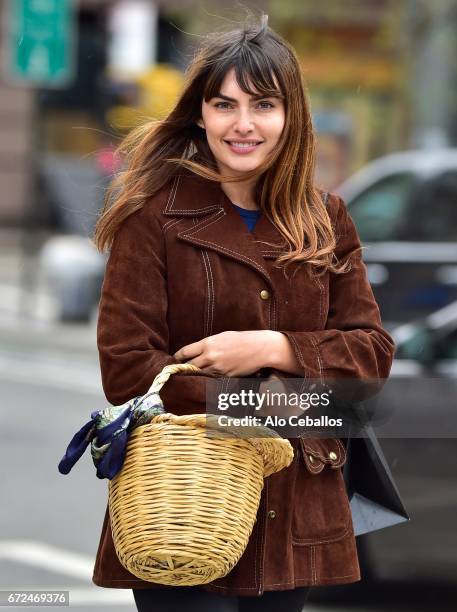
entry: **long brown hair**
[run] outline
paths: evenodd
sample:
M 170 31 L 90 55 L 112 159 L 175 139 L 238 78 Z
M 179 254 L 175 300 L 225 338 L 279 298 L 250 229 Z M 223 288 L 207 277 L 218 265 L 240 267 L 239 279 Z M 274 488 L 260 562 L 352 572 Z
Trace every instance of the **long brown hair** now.
M 338 273 L 347 271 L 349 262 L 339 264 L 334 254 L 336 241 L 330 218 L 318 190 L 314 184 L 315 160 L 315 139 L 307 93 L 297 57 L 292 47 L 267 25 L 267 16 L 263 14 L 260 25 L 251 25 L 247 19 L 240 28 L 227 32 L 207 34 L 186 70 L 184 87 L 174 108 L 164 120 L 150 121 L 131 131 L 117 149 L 126 162 L 125 169 L 118 174 L 107 191 L 104 208 L 95 228 L 94 243 L 101 252 L 110 247 L 117 228 L 130 215 L 144 206 L 145 202 L 171 179 L 181 167 L 186 167 L 198 175 L 220 183 L 241 180 L 235 177 L 226 177 L 218 172 L 217 165 L 207 142 L 205 131 L 195 123 L 201 116 L 202 100 L 209 101 L 218 94 L 222 81 L 229 70 L 234 68 L 238 84 L 243 91 L 252 95 L 260 93 L 266 96 L 279 95 L 283 97 L 285 106 L 285 123 L 278 145 L 261 166 L 243 174 L 242 180 L 256 177 L 256 198 L 260 208 L 276 226 L 288 246 L 275 262 L 286 267 L 292 262 L 307 262 L 308 269 L 320 274 L 328 270 Z

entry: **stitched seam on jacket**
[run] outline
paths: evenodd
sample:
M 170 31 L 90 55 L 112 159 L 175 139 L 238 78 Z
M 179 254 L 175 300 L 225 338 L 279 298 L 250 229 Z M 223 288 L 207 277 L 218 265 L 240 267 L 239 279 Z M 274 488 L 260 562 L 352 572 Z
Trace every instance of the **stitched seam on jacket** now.
M 316 584 L 316 574 L 315 555 L 315 547 L 313 546 L 311 546 L 310 550 L 311 558 L 312 576 L 312 580 L 313 584 Z
M 212 242 L 201 240 L 203 239 L 196 239 L 199 243 L 209 245 L 226 252 L 231 254 L 244 261 L 248 261 L 260 272 L 264 274 L 268 275 L 267 271 L 263 268 L 258 265 L 255 261 L 248 257 L 237 252 L 217 244 Z
M 168 225 L 175 223 L 180 220 L 178 219 L 171 218 L 166 221 L 162 227 L 162 231 L 163 229 L 164 233 Z
M 354 572 L 351 574 L 346 574 L 343 576 L 319 576 L 319 580 L 336 580 L 339 578 L 348 578 L 351 576 L 358 576 L 359 574 L 359 572 Z
M 276 586 L 286 586 L 293 585 L 299 583 L 305 582 L 309 582 L 309 578 L 298 578 L 293 581 L 289 582 L 273 583 L 267 583 L 264 585 L 265 587 Z M 360 575 L 356 572 L 351 574 L 340 576 L 331 576 L 319 577 L 319 581 L 322 579 L 328 579 L 326 580 L 346 578 Z M 217 588 L 227 590 L 232 587 L 224 587 L 216 585 L 211 584 L 211 588 Z M 236 589 L 244 590 L 248 589 L 252 589 L 255 587 L 234 587 Z
M 273 319 L 273 325 L 272 329 L 275 330 L 279 329 L 278 328 L 277 311 L 276 306 L 276 299 L 275 295 L 272 295 L 272 299 Z
M 192 230 L 187 232 L 186 234 L 188 237 L 192 237 L 201 230 L 205 229 L 212 225 L 213 223 L 217 222 L 223 217 L 226 215 L 225 211 L 222 209 L 218 211 L 216 215 L 213 219 L 207 220 L 206 225 L 205 223 L 201 223 Z
M 315 466 L 313 466 L 309 463 L 305 461 L 305 463 L 309 471 L 313 474 L 318 474 L 322 472 L 324 468 L 324 464 L 320 463 L 322 464 Z
M 169 209 L 173 206 L 175 199 L 179 182 L 180 177 L 181 176 L 177 175 L 174 180 L 170 190 L 165 209 L 165 212 L 169 212 Z
M 211 277 L 211 285 L 210 282 L 210 274 L 208 270 L 209 262 L 206 257 L 207 253 L 202 250 L 201 251 L 202 258 L 205 269 L 207 281 L 207 289 L 208 293 L 207 304 L 207 313 L 206 320 L 204 326 L 204 332 L 203 334 L 205 338 L 211 334 L 212 324 L 212 315 L 211 309 L 214 309 L 213 299 L 213 295 L 211 291 L 212 281 L 212 274 Z M 193 221 L 194 227 L 197 222 L 195 218 Z
M 319 578 L 319 582 L 322 580 L 330 580 L 346 578 L 354 576 L 358 576 L 360 574 L 357 572 L 346 575 L 338 576 L 320 576 Z M 308 582 L 308 578 L 304 578 L 300 579 L 295 579 L 295 583 L 304 582 Z
M 176 196 L 179 182 L 181 177 L 180 175 L 176 175 L 172 184 L 166 205 L 164 211 L 165 213 L 169 212 L 173 212 L 171 209 L 175 201 Z M 210 205 L 209 207 L 194 209 L 185 209 L 178 211 L 174 211 L 183 214 L 189 215 L 195 213 L 203 212 L 207 212 L 221 208 L 217 205 Z
M 330 536 L 321 540 L 315 541 L 308 538 L 304 539 L 297 538 L 292 535 L 292 544 L 306 546 L 313 546 L 332 543 L 336 542 L 340 540 L 349 535 L 351 531 L 351 527 L 350 516 L 349 517 L 348 522 L 344 532 L 340 535 L 334 536 Z
M 204 337 L 210 336 L 209 335 L 209 330 L 208 332 L 209 327 L 210 307 L 211 298 L 210 293 L 210 289 L 209 276 L 206 262 L 203 251 L 201 251 L 202 258 L 206 274 L 207 286 L 208 297 L 207 297 L 206 320 L 204 326 Z
M 191 216 L 193 216 L 197 213 L 206 213 L 215 212 L 221 210 L 219 206 L 217 205 L 211 205 L 211 206 L 203 208 L 195 209 L 187 209 L 183 210 L 175 211 L 176 214 Z M 174 212 L 172 211 L 167 211 L 172 213 Z
M 164 225 L 162 229 L 164 234 L 165 236 L 169 230 L 173 227 L 179 224 L 182 220 L 183 219 L 171 219 L 165 224 Z
M 359 575 L 358 572 L 357 572 L 346 575 L 338 576 L 320 576 L 319 580 L 329 580 L 345 578 L 353 576 L 357 576 Z
M 295 336 L 288 336 L 290 340 L 292 340 L 297 352 L 298 352 L 301 364 L 305 371 L 304 376 L 304 378 L 308 378 L 308 373 L 305 367 L 304 362 L 304 358 L 301 350 L 299 345 L 294 337 Z
M 207 252 L 204 253 L 206 259 L 210 276 L 211 294 L 211 305 L 212 303 L 211 309 L 209 325 L 208 331 L 208 335 L 212 334 L 215 306 L 215 298 L 214 279 L 213 277 L 210 258 Z
M 335 439 L 340 449 L 341 453 L 340 458 L 345 461 L 346 459 L 346 450 L 343 444 L 340 439 L 336 438 Z
M 212 242 L 203 240 L 199 238 L 195 238 L 195 234 L 199 231 L 208 227 L 219 220 L 222 217 L 216 216 L 215 218 L 205 225 L 199 225 L 194 231 L 184 234 L 188 237 L 192 237 L 200 243 L 215 247 L 221 250 L 234 255 L 245 261 L 249 261 L 256 269 L 268 276 L 267 270 L 258 265 L 255 261 L 247 256 Z M 222 216 L 226 215 L 225 211 L 222 211 Z
M 323 305 L 324 287 L 319 278 L 315 277 L 314 279 L 319 289 L 320 294 L 319 299 L 319 321 L 322 325 L 326 322 L 324 321 L 323 320 Z
M 325 463 L 331 464 L 336 463 L 341 459 L 341 453 L 340 455 L 336 460 L 332 460 L 327 457 L 325 457 L 321 454 L 320 454 L 319 450 L 315 450 L 315 449 L 306 445 L 305 438 L 302 437 L 299 439 L 303 440 L 303 444 L 305 451 L 315 456 L 316 456 L 320 459 Z M 338 441 L 339 440 L 335 438 L 335 440 L 337 440 Z M 339 450 L 341 451 L 341 447 Z
M 322 377 L 323 369 L 322 365 L 322 361 L 319 349 L 316 341 L 314 337 L 310 334 L 309 336 L 314 348 L 316 352 L 316 356 L 319 368 L 319 374 L 320 380 L 322 383 L 323 378 Z
M 219 589 L 228 590 L 232 588 L 236 589 L 237 590 L 250 590 L 257 589 L 257 587 L 256 586 L 246 587 L 239 587 L 237 586 L 233 587 L 229 587 L 225 586 L 217 585 L 211 583 L 211 588 L 215 588 Z

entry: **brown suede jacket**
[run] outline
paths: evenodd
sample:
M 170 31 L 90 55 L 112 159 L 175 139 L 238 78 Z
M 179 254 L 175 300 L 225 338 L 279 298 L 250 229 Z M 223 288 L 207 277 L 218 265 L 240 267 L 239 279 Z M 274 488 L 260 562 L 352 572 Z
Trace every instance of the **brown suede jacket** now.
M 273 264 L 282 247 L 265 246 L 257 240 L 280 244 L 283 238 L 264 214 L 251 233 L 219 185 L 184 171 L 126 220 L 116 234 L 107 265 L 99 308 L 98 343 L 103 385 L 107 400 L 116 406 L 146 392 L 156 374 L 167 364 L 176 362 L 172 355 L 182 346 L 223 331 L 272 329 L 287 334 L 306 378 L 387 379 L 394 353 L 394 343 L 382 324 L 360 251 L 352 257 L 352 270 L 340 275 L 329 273 L 312 280 L 302 268 L 288 278 Z M 206 590 L 228 595 L 261 595 L 264 591 L 292 589 L 299 586 L 337 585 L 361 580 L 350 509 L 341 468 L 346 459 L 345 447 L 339 438 L 291 438 L 295 456 L 291 466 L 266 478 L 256 521 L 245 552 L 229 574 L 202 587 Z M 98 586 L 122 588 L 153 588 L 159 585 L 139 580 L 120 565 L 113 544 L 107 507 L 92 579 Z M 205 376 L 174 375 L 160 392 L 167 411 L 177 414 L 205 412 Z M 331 193 L 326 205 L 337 236 L 336 256 L 341 259 L 361 245 L 356 230 L 341 198 Z

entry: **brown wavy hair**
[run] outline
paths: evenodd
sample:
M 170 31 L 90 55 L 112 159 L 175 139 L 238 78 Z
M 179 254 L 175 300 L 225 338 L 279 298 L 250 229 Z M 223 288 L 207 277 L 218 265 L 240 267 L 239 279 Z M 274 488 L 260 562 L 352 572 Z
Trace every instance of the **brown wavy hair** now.
M 315 140 L 308 98 L 298 59 L 293 48 L 267 25 L 268 16 L 262 15 L 259 25 L 250 23 L 248 18 L 239 29 L 206 35 L 185 72 L 184 87 L 174 108 L 165 119 L 150 121 L 132 130 L 119 145 L 118 152 L 125 160 L 125 167 L 114 179 L 107 191 L 104 207 L 96 225 L 93 240 L 100 252 L 110 247 L 116 230 L 127 217 L 144 206 L 147 200 L 171 180 L 181 167 L 186 167 L 199 176 L 222 183 L 257 177 L 255 193 L 259 208 L 277 227 L 284 240 L 285 251 L 276 260 L 277 265 L 287 267 L 291 262 L 307 263 L 308 270 L 320 275 L 327 270 L 337 273 L 347 272 L 349 261 L 339 264 L 334 253 L 336 239 L 326 207 L 314 183 L 315 163 Z M 208 101 L 217 95 L 225 75 L 233 67 L 241 90 L 252 95 L 282 95 L 285 106 L 285 124 L 277 146 L 260 167 L 243 174 L 242 178 L 224 176 L 218 172 L 217 164 L 207 142 L 205 131 L 195 123 L 201 116 L 202 100 Z

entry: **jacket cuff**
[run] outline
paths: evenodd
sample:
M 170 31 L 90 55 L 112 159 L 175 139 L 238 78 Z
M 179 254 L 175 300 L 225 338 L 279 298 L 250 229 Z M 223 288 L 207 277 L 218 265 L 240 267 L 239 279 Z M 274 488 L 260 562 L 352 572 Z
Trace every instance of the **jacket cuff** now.
M 387 379 L 389 375 L 394 352 L 394 346 L 385 332 L 373 329 L 369 330 L 360 329 L 348 330 L 328 329 L 315 332 L 298 332 L 282 331 L 289 339 L 293 348 L 298 361 L 303 369 L 303 376 L 322 380 L 326 378 Z
M 318 380 L 323 387 L 331 388 L 334 400 L 342 402 L 347 408 L 347 402 L 359 402 L 370 399 L 378 394 L 384 385 L 389 374 L 392 360 L 393 350 L 392 345 L 384 334 L 377 331 L 355 330 L 348 331 L 334 330 L 321 330 L 315 333 L 309 332 L 282 332 L 289 338 L 297 359 L 303 370 L 302 378 Z
M 280 330 L 288 338 L 293 349 L 296 357 L 303 370 L 303 377 L 315 379 L 321 378 L 322 366 L 322 361 L 317 348 L 317 343 L 310 332 L 293 332 Z

